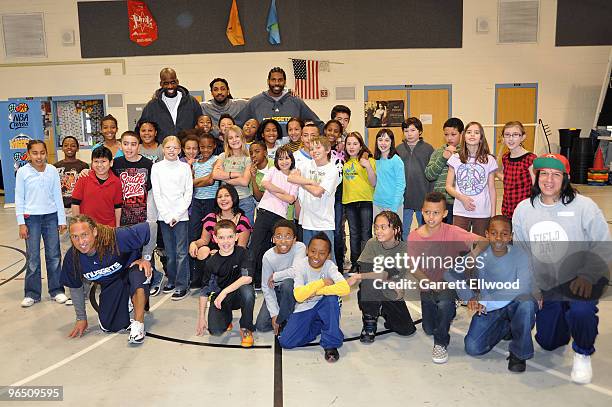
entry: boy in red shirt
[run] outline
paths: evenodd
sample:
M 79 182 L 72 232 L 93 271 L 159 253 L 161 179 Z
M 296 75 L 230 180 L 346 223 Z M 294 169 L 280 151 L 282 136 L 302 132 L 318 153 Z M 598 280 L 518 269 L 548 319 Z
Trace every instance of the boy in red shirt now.
M 449 268 L 455 268 L 459 259 L 463 260 L 464 254 L 472 249 L 473 243 L 478 243 L 475 249 L 471 250 L 473 263 L 477 268 L 476 256 L 488 246 L 488 240 L 483 237 L 466 231 L 460 227 L 443 223 L 443 219 L 447 216 L 446 198 L 441 192 L 430 192 L 425 197 L 422 209 L 424 224 L 409 234 L 408 239 L 408 253 L 413 262 L 421 261 L 414 271 L 414 277 L 419 281 L 422 315 L 422 327 L 426 334 L 434 336 L 434 346 L 432 352 L 432 359 L 434 363 L 445 363 L 448 359 L 447 347 L 450 341 L 450 325 L 456 313 L 455 309 L 456 291 L 450 287 L 444 285 L 443 272 Z M 466 262 L 466 272 L 468 267 Z
M 116 227 L 120 224 L 122 201 L 122 190 L 120 180 L 110 170 L 112 159 L 112 152 L 107 148 L 102 146 L 92 150 L 92 162 L 91 167 L 93 171 L 89 171 L 88 175 L 80 177 L 74 188 L 72 196 L 72 215 L 84 214 L 90 216 L 97 222 L 112 227 Z

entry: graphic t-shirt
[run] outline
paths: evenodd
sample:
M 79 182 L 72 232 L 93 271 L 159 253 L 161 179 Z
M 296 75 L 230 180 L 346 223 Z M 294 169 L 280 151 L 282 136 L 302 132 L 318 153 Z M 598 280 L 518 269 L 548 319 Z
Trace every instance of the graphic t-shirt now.
M 88 164 L 80 160 L 77 160 L 73 162 L 66 162 L 64 159 L 55 163 L 54 165 L 57 169 L 60 178 L 60 182 L 63 200 L 65 208 L 70 208 L 72 203 L 72 194 L 80 172 L 84 169 L 90 168 Z
M 475 158 L 470 157 L 467 163 L 462 163 L 458 154 L 453 154 L 448 161 L 448 166 L 453 168 L 455 172 L 455 186 L 459 192 L 473 199 L 476 208 L 472 211 L 468 211 L 459 200 L 455 200 L 452 214 L 466 217 L 475 218 L 487 218 L 491 216 L 491 199 L 488 187 L 488 179 L 490 174 L 498 169 L 497 163 L 494 157 L 489 154 L 487 163 L 484 164 L 476 161 Z
M 71 246 L 65 255 L 60 276 L 60 283 L 64 286 L 71 288 L 78 288 L 82 286 L 82 278 L 99 283 L 103 287 L 111 284 L 118 279 L 122 278 L 122 273 L 127 270 L 132 262 L 139 259 L 141 255 L 141 249 L 149 241 L 150 233 L 148 223 L 141 223 L 137 225 L 126 227 L 121 227 L 116 229 L 116 241 L 118 249 L 118 253 L 106 254 L 101 260 L 97 253 L 89 255 L 78 252 L 79 265 L 74 264 L 75 252 L 75 248 Z
M 142 157 L 138 162 L 130 162 L 124 157 L 114 158 L 112 170 L 121 182 L 123 201 L 120 225 L 131 225 L 146 221 L 147 217 L 147 195 L 151 188 L 151 171 L 153 163 L 149 159 Z

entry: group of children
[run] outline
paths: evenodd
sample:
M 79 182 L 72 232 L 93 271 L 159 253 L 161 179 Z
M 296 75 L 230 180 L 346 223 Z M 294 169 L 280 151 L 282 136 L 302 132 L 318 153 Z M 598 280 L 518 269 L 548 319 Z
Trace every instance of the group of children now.
M 173 301 L 187 297 L 190 288 L 200 288 L 197 333 L 219 335 L 232 328 L 232 310 L 241 309 L 240 328 L 243 347 L 253 346 L 253 330 L 273 330 L 284 349 L 304 345 L 320 335 L 326 361 L 337 361 L 344 336 L 340 328 L 341 297 L 349 294 L 351 286 L 360 286 L 358 297 L 363 320 L 361 343 L 375 342 L 378 317 L 383 316 L 386 328 L 406 337 L 417 330 L 400 291 L 377 288 L 377 281 L 400 281 L 406 270 L 387 266 L 382 274 L 374 268 L 379 258 L 406 253 L 414 257 L 426 255 L 458 257 L 482 255 L 485 260 L 479 278 L 505 282 L 520 279 L 522 289 L 510 292 L 504 301 L 494 300 L 495 292 L 419 287 L 424 332 L 433 336 L 432 360 L 438 364 L 448 361 L 449 332 L 458 296 L 476 313 L 464 342 L 467 354 L 484 354 L 503 339 L 511 339 L 508 369 L 516 372 L 525 371 L 525 361 L 533 356 L 532 332 L 537 306 L 531 295 L 527 256 L 512 244 L 512 211 L 532 192 L 534 155 L 521 146 L 527 135 L 521 122 L 506 123 L 501 134 L 509 152 L 502 157 L 503 171 L 489 149 L 482 124 L 451 118 L 443 126 L 446 144 L 436 150 L 424 140 L 421 120 L 411 117 L 402 124 L 405 138 L 397 144 L 391 129 L 381 129 L 376 135 L 373 155 L 358 132 L 346 132 L 351 112 L 346 106 L 335 106 L 322 134 L 314 123 L 292 118 L 287 124 L 285 140 L 280 124 L 272 119 L 247 121 L 241 129 L 230 115 L 221 115 L 218 136 L 211 135 L 212 121 L 208 116 L 201 116 L 195 129 L 156 142 L 157 123 L 140 121 L 135 131 L 125 131 L 117 142 L 117 121 L 111 115 L 102 119 L 104 142 L 92 150 L 91 169 L 76 157 L 79 142 L 71 136 L 61 142 L 65 158 L 53 167 L 46 164 L 46 145 L 38 139 L 27 144 L 31 162 L 17 172 L 16 203 L 20 237 L 26 239 L 28 262 L 24 307 L 29 307 L 41 299 L 39 243 L 44 238 L 49 292 L 59 304 L 68 300 L 59 281 L 59 234 L 65 229 L 66 216 L 87 215 L 100 224 L 116 227 L 157 220 L 161 231 L 165 274 L 154 269 L 149 294 L 170 293 Z M 421 267 L 410 272 L 418 282 L 435 283 L 469 278 L 459 271 L 440 267 Z M 502 215 L 496 215 L 495 176 L 504 182 Z M 264 302 L 254 324 L 255 289 L 263 292 Z M 344 223 L 349 227 L 350 261 L 345 264 Z M 414 215 L 420 226 L 410 231 Z

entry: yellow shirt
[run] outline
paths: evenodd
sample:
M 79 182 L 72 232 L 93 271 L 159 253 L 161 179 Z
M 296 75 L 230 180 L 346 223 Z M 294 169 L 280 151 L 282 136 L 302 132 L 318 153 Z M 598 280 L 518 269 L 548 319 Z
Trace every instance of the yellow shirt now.
M 345 204 L 363 201 L 372 201 L 373 199 L 374 188 L 370 183 L 368 179 L 368 175 L 366 170 L 359 162 L 356 158 L 351 158 L 343 165 L 343 181 L 342 186 L 343 190 L 342 203 Z M 376 169 L 375 159 L 369 157 L 369 161 L 375 172 Z

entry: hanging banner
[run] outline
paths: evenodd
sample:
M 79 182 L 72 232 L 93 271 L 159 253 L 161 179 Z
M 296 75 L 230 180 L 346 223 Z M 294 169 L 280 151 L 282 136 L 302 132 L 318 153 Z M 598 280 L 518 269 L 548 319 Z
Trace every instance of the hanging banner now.
M 41 108 L 41 102 L 36 100 L 15 100 L 7 102 L 0 102 L 0 152 L 5 195 L 5 206 L 14 204 L 15 200 L 15 187 L 16 171 L 27 163 L 27 144 L 30 140 L 37 139 L 44 140 L 44 135 Z
M 143 1 L 129 0 L 127 2 L 130 37 L 130 38 L 135 44 L 145 47 L 151 45 L 158 37 L 158 30 L 156 22 L 145 3 Z

